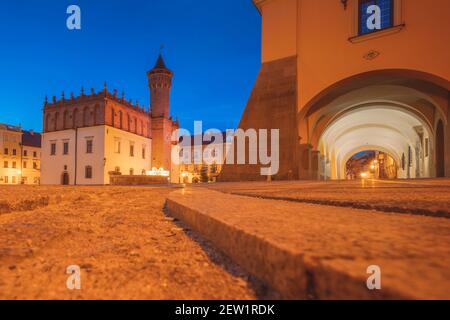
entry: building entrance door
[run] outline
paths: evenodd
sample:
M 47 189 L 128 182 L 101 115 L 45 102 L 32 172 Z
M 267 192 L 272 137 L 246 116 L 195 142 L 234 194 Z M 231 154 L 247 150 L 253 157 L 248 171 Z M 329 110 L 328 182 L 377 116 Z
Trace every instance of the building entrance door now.
M 69 185 L 69 174 L 66 172 L 65 171 L 62 175 L 62 185 Z

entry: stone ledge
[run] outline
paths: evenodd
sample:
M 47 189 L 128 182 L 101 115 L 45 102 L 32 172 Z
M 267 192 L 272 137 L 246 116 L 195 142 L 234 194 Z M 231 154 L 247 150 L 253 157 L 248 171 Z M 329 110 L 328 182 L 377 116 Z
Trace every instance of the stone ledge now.
M 166 203 L 169 213 L 184 222 L 249 272 L 280 292 L 283 298 L 292 299 L 449 299 L 449 280 L 445 280 L 446 258 L 437 254 L 433 256 L 433 248 L 417 250 L 411 243 L 411 238 L 419 237 L 418 224 L 441 223 L 448 224 L 447 218 L 437 222 L 437 218 L 395 216 L 358 209 L 334 208 L 330 214 L 323 206 L 254 199 L 226 194 L 199 188 L 181 190 L 173 193 L 169 196 Z M 367 275 L 366 268 L 374 263 L 382 267 L 382 291 L 369 291 L 366 286 Z M 378 229 L 385 227 L 387 235 L 375 232 L 364 223 L 371 222 L 377 224 L 376 219 L 380 219 Z M 361 225 L 361 230 L 347 231 L 345 227 L 336 223 L 336 218 L 344 224 L 347 217 L 352 228 Z M 412 227 L 411 237 L 404 238 L 395 231 L 397 227 L 403 228 L 398 233 L 406 232 L 407 227 Z M 399 238 L 394 251 L 391 238 Z M 448 233 L 446 237 L 432 240 L 448 241 Z M 428 239 L 424 239 L 424 246 L 428 245 Z M 291 221 L 286 217 L 293 217 Z M 394 226 L 394 230 L 388 230 Z

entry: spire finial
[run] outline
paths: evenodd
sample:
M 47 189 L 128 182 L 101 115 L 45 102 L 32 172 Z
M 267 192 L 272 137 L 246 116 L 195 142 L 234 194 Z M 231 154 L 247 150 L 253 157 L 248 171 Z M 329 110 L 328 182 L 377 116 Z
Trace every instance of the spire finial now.
M 125 98 L 125 93 L 123 89 L 121 95 L 122 100 L 126 99 Z
M 45 97 L 44 104 L 47 105 L 48 103 L 48 96 L 46 95 Z
M 105 80 L 104 85 L 104 89 L 105 93 L 108 92 L 107 83 Z
M 161 44 L 160 46 L 160 50 L 159 54 L 162 55 L 164 48 L 164 44 Z
M 84 96 L 85 92 L 84 91 L 84 87 L 81 87 L 81 96 Z
M 63 90 L 61 96 L 62 97 L 62 101 L 66 100 L 65 99 L 65 94 Z

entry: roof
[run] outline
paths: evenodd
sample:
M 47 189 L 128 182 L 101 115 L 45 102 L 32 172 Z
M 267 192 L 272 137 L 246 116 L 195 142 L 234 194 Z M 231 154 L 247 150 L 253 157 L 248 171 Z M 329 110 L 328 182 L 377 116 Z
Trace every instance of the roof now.
M 168 69 L 165 64 L 164 59 L 163 60 L 162 54 L 160 54 L 154 67 L 154 69 Z
M 41 134 L 35 132 L 31 130 L 29 131 L 22 131 L 23 135 L 22 136 L 22 145 L 25 146 L 40 148 L 41 148 Z
M 17 132 L 21 132 L 21 128 L 19 126 L 15 126 L 6 124 L 0 123 L 0 129 L 6 130 L 9 131 Z

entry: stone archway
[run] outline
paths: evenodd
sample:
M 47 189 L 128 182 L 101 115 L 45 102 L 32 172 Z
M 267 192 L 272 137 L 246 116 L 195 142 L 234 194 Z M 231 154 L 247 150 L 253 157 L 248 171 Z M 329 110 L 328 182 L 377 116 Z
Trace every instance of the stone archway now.
M 401 108 L 390 105 L 374 104 L 359 107 L 339 114 L 324 130 L 319 140 L 321 155 L 330 166 L 328 170 L 318 173 L 326 179 L 345 179 L 345 165 L 352 155 L 363 150 L 379 150 L 391 155 L 396 163 L 400 163 L 403 154 L 411 154 L 412 156 L 407 167 L 398 171 L 398 178 L 419 178 L 430 177 L 431 171 L 429 158 L 425 157 L 424 146 L 425 139 L 430 139 L 431 131 L 423 120 Z
M 437 125 L 436 132 L 436 176 L 439 177 L 445 177 L 445 142 L 444 125 L 442 121 L 443 120 L 439 120 Z
M 441 167 L 445 156 L 445 150 L 439 153 L 433 152 L 436 140 L 435 119 L 445 117 L 448 91 L 443 82 L 430 75 L 422 73 L 391 70 L 380 70 L 359 75 L 346 79 L 326 89 L 308 103 L 298 112 L 298 135 L 301 142 L 299 150 L 312 150 L 301 154 L 309 156 L 306 160 L 299 157 L 299 179 L 342 179 L 344 163 L 354 150 L 379 150 L 391 155 L 401 169 L 398 174 L 398 178 L 424 178 L 436 176 L 438 155 Z M 447 124 L 441 123 L 443 133 Z M 400 166 L 403 158 L 406 162 L 405 166 Z

